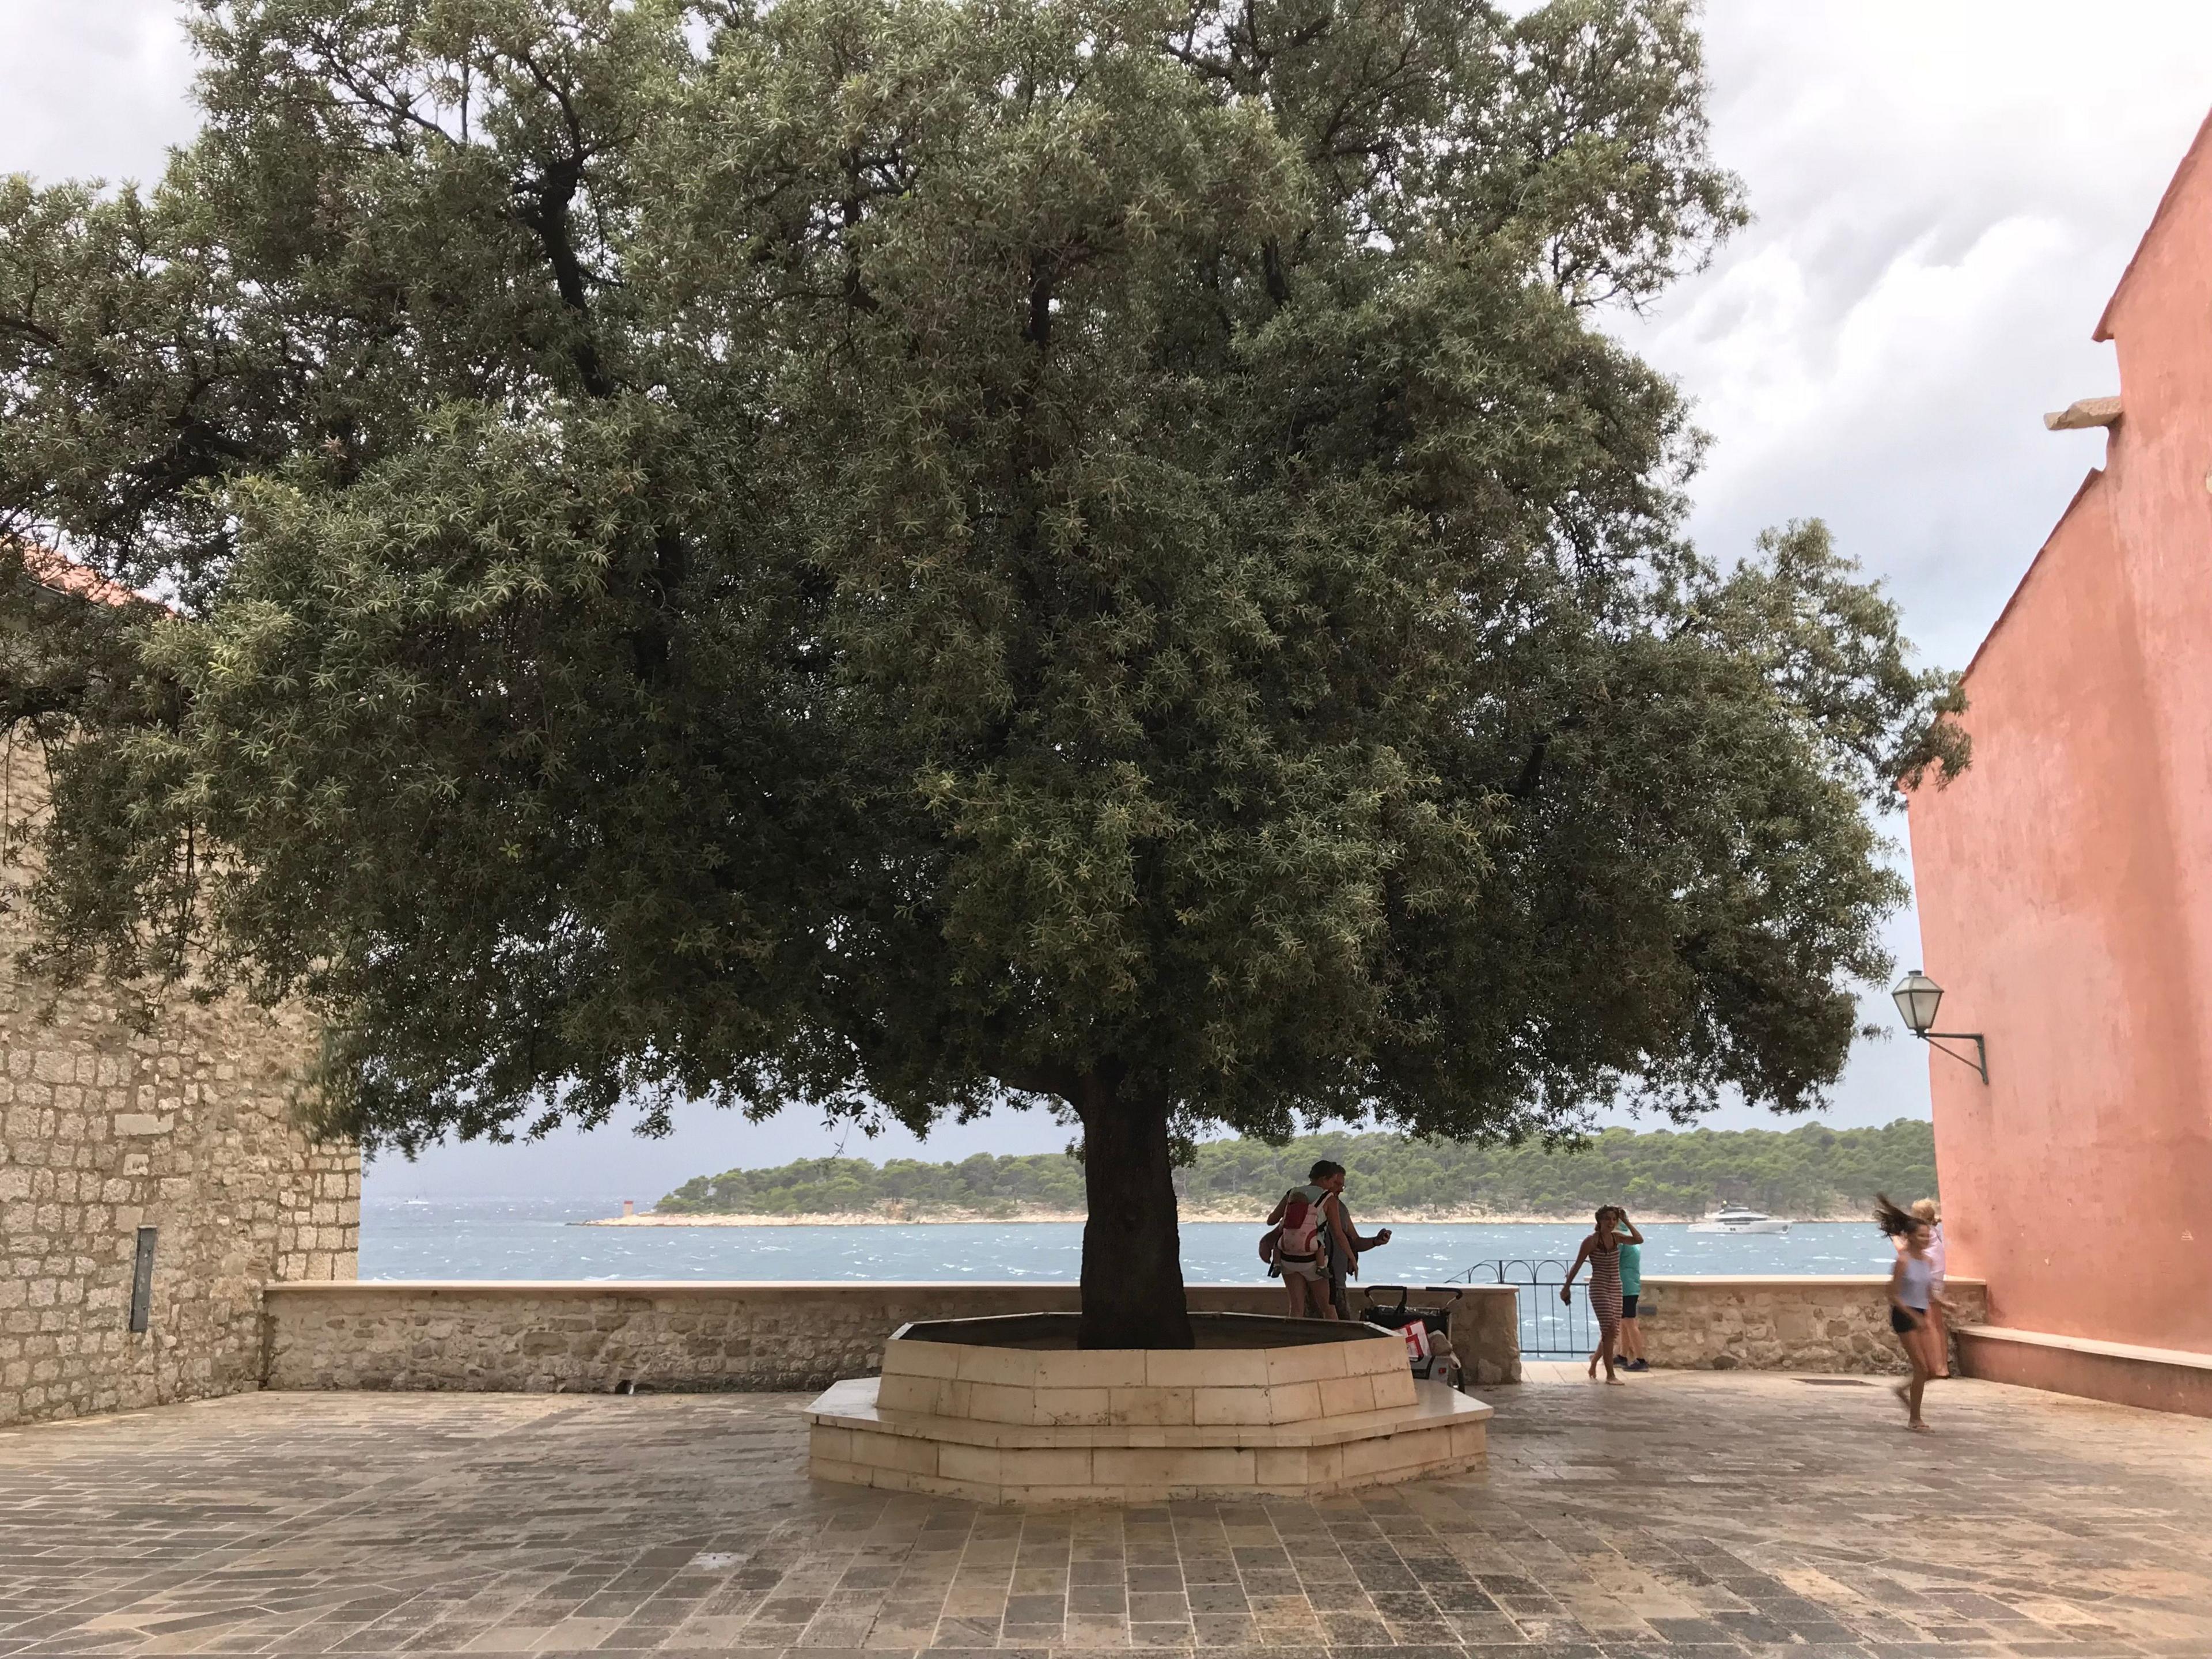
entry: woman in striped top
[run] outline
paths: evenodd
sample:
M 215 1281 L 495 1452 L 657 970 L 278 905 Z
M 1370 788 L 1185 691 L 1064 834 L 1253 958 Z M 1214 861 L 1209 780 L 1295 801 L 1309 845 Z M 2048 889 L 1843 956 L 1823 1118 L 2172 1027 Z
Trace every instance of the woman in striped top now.
M 1562 1301 L 1571 1305 L 1574 1280 L 1586 1261 L 1590 1267 L 1589 1303 L 1600 1328 L 1600 1340 L 1589 1360 L 1589 1375 L 1595 1380 L 1599 1364 L 1604 1364 L 1607 1383 L 1619 1385 L 1614 1360 L 1622 1312 L 1622 1289 L 1620 1266 L 1620 1246 L 1625 1242 L 1643 1243 L 1642 1236 L 1626 1223 L 1625 1212 L 1610 1204 L 1596 1212 L 1594 1231 L 1584 1240 L 1562 1287 Z

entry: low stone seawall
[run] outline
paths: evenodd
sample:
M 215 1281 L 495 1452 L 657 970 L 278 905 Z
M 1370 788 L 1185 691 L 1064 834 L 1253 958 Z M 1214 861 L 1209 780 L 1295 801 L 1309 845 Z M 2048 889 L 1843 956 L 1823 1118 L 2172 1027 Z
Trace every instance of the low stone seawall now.
M 509 1282 L 373 1281 L 269 1285 L 264 1297 L 262 1386 L 279 1389 L 411 1389 L 604 1392 L 629 1387 L 665 1391 L 813 1389 L 878 1370 L 888 1333 L 907 1321 L 1075 1310 L 1073 1285 L 963 1283 Z M 1902 1358 L 1888 1328 L 1886 1277 L 1645 1277 L 1640 1315 L 1646 1350 L 1655 1366 L 1864 1373 L 1902 1370 Z M 1452 1336 L 1472 1388 L 1521 1380 L 1516 1295 L 1511 1286 L 1471 1285 L 1453 1306 Z M 1277 1284 L 1191 1286 L 1193 1310 L 1279 1313 L 1284 1298 Z M 1984 1317 L 1979 1282 L 1951 1280 L 1962 1324 Z M 1415 1291 L 1414 1303 L 1433 1306 L 1449 1292 Z
M 1773 1370 L 1818 1372 L 1902 1372 L 1907 1368 L 1890 1325 L 1887 1275 L 1846 1276 L 1644 1277 L 1638 1322 L 1647 1355 L 1656 1368 Z M 1976 1324 L 1985 1317 L 1985 1291 L 1981 1281 L 1952 1279 L 1945 1292 L 1959 1308 L 1955 1324 Z
M 909 1321 L 1075 1310 L 1077 1290 L 1073 1285 L 840 1282 L 778 1283 L 373 1282 L 269 1285 L 265 1302 L 263 1387 L 279 1389 L 434 1389 L 606 1392 L 629 1387 L 665 1391 L 812 1389 L 877 1371 L 890 1331 Z M 1521 1374 L 1512 1291 L 1469 1286 L 1454 1310 L 1452 1333 L 1473 1385 L 1517 1382 Z M 1281 1313 L 1279 1285 L 1190 1286 L 1188 1302 L 1194 1311 Z

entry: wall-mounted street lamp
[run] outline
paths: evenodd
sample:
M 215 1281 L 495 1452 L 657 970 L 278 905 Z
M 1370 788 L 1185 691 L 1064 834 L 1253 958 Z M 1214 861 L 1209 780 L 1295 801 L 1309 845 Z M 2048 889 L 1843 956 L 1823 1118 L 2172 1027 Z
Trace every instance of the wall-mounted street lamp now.
M 1982 1034 L 1933 1031 L 1943 988 L 1917 968 L 1894 987 L 1892 994 L 1906 1025 L 1915 1036 L 1977 1070 L 1986 1086 L 1989 1080 L 1984 1039 Z M 1942 1039 L 1961 1042 L 1971 1041 L 1975 1046 L 1974 1059 L 1945 1046 Z

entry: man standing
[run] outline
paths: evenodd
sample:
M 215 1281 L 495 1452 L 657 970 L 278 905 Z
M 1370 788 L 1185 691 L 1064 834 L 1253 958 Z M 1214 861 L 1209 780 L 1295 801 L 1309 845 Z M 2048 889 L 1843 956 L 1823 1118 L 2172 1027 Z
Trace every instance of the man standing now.
M 1387 1226 L 1372 1236 L 1364 1237 L 1358 1234 L 1342 1199 L 1346 1176 L 1343 1167 L 1330 1162 L 1327 1166 L 1333 1173 L 1326 1184 L 1336 1200 L 1335 1213 L 1341 1222 L 1340 1232 L 1334 1221 L 1328 1230 L 1330 1299 L 1337 1317 L 1349 1322 L 1353 1316 L 1348 1300 L 1348 1279 L 1358 1275 L 1359 1255 L 1388 1243 L 1393 1235 Z

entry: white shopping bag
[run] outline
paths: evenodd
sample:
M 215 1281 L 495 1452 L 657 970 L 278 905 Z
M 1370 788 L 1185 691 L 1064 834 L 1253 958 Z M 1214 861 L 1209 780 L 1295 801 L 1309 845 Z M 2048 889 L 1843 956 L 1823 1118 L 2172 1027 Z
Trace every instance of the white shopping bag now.
M 1407 1346 L 1410 1362 L 1417 1364 L 1427 1362 L 1431 1356 L 1431 1347 L 1427 1328 L 1421 1322 L 1416 1321 L 1402 1328 L 1401 1333 Z

